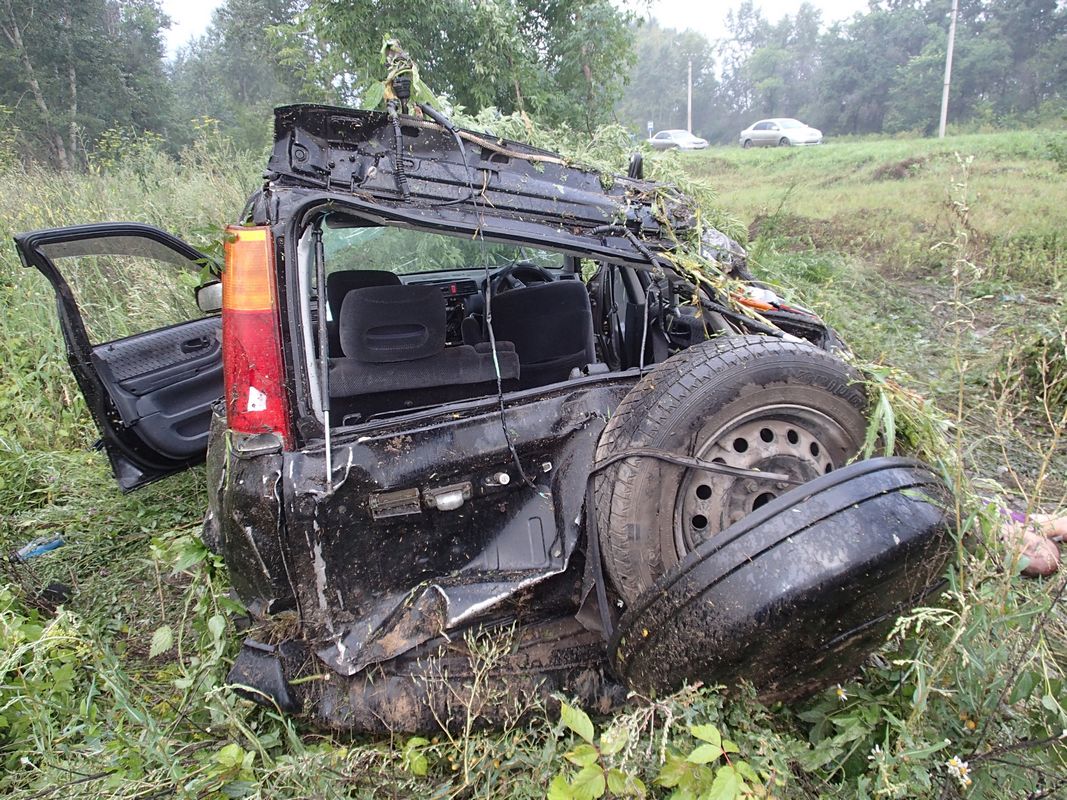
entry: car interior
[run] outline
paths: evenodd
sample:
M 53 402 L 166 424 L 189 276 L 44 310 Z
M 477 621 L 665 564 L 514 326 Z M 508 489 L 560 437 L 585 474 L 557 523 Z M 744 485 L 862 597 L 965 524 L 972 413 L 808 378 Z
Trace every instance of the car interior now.
M 315 247 L 306 246 L 304 327 L 309 361 L 323 362 L 317 337 L 319 309 L 326 315 L 328 387 L 333 424 L 348 425 L 437 404 L 545 386 L 636 366 L 640 355 L 645 288 L 638 270 L 583 259 L 559 252 L 377 224 L 333 212 L 319 222 L 326 302 L 318 298 Z M 317 376 L 318 364 L 310 363 L 310 373 Z

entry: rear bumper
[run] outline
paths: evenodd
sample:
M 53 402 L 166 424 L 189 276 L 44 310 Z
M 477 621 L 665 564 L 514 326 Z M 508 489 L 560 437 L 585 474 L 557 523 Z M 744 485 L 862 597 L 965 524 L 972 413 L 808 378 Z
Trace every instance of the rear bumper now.
M 295 639 L 274 646 L 247 639 L 228 676 L 228 683 L 251 688 L 240 692 L 259 704 L 306 715 L 317 727 L 360 734 L 434 733 L 443 729 L 460 733 L 470 718 L 479 727 L 501 726 L 519 709 L 559 706 L 555 695 L 577 696 L 582 706 L 606 712 L 624 704 L 627 691 L 607 673 L 602 634 L 586 630 L 572 615 L 526 625 L 505 624 L 468 637 L 461 635 L 429 642 L 408 654 L 378 665 L 375 670 L 348 677 L 318 670 L 306 643 Z M 299 680 L 318 674 L 317 681 Z

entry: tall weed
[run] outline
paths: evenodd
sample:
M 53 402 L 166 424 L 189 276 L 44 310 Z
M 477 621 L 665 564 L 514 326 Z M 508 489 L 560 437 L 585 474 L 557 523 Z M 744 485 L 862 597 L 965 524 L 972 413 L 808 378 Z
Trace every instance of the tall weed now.
M 223 224 L 238 217 L 261 166 L 260 154 L 239 152 L 225 142 L 209 124 L 202 127 L 200 136 L 176 160 L 165 153 L 156 139 L 113 134 L 93 162 L 90 174 L 58 173 L 38 168 L 9 165 L 0 171 L 0 238 L 9 242 L 0 248 L 0 439 L 0 446 L 53 450 L 85 447 L 96 436 L 66 362 L 65 349 L 57 322 L 54 293 L 43 276 L 22 266 L 9 239 L 17 232 L 92 222 L 136 221 L 162 228 L 198 247 L 210 247 L 218 241 Z M 139 283 L 122 275 L 107 275 L 94 283 L 92 301 L 103 316 L 125 307 L 131 291 L 144 291 L 145 280 Z M 139 328 L 151 327 L 153 297 L 145 296 L 141 305 L 145 318 Z M 112 329 L 122 334 L 125 316 Z

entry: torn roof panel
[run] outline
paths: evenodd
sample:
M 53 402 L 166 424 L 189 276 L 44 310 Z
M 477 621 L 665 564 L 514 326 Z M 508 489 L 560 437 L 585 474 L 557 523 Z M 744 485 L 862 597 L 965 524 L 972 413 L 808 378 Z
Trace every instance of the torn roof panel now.
M 695 220 L 690 202 L 678 192 L 659 183 L 607 174 L 570 164 L 559 155 L 529 145 L 463 129 L 457 132 L 464 142 L 465 159 L 451 133 L 429 119 L 401 115 L 401 178 L 397 171 L 396 138 L 392 121 L 386 113 L 313 105 L 293 105 L 275 109 L 275 142 L 267 173 L 275 190 L 289 187 L 319 190 L 348 196 L 385 211 L 416 212 L 420 215 L 473 216 L 494 229 L 513 221 L 527 230 L 540 228 L 601 242 L 603 225 L 622 226 L 656 249 L 672 248 L 674 235 L 689 229 Z M 657 218 L 656 201 L 661 208 L 670 207 L 670 228 Z M 401 180 L 406 184 L 407 198 L 401 188 Z

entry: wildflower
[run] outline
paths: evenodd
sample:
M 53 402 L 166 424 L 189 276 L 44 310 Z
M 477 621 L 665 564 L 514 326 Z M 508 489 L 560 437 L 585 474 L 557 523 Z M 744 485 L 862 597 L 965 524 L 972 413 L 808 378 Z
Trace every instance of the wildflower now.
M 867 761 L 874 761 L 881 756 L 882 752 L 882 748 L 876 743 L 867 757 Z
M 842 684 L 837 684 L 835 690 L 835 694 L 839 701 L 844 702 L 848 699 L 847 691 L 840 685 Z
M 969 764 L 958 756 L 954 756 L 946 762 L 947 770 L 953 777 L 957 778 L 960 784 L 964 788 L 969 787 L 973 782 L 970 776 Z

